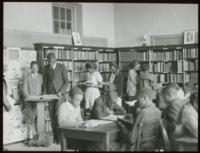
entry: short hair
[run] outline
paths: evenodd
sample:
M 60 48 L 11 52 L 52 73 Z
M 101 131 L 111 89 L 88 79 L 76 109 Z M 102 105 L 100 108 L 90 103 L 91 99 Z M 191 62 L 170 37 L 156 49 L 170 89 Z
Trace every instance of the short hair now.
M 91 63 L 86 63 L 86 69 L 91 69 L 89 68 L 93 69 L 96 69 L 97 67 L 98 66 L 94 63 L 90 62 Z
M 193 95 L 190 96 L 190 102 L 193 106 L 195 104 L 193 103 L 198 103 L 198 94 L 199 93 L 195 92 L 191 94 Z
M 56 58 L 54 53 L 49 53 L 47 56 L 48 59 L 51 58 L 49 59 L 54 58 L 55 59 Z
M 70 92 L 70 96 L 73 97 L 73 96 L 78 94 L 79 95 L 83 95 L 83 93 L 82 89 L 81 89 L 78 87 L 73 87 Z
M 148 63 L 143 63 L 141 66 L 141 70 L 144 71 L 145 71 L 149 70 L 150 67 Z
M 111 61 L 110 66 L 116 67 L 114 68 L 119 69 L 119 67 L 117 63 L 113 62 L 112 63 Z
M 131 64 L 130 65 L 131 68 L 136 68 L 134 67 L 140 63 L 136 60 L 133 60 Z
M 38 65 L 39 66 L 37 62 L 38 61 L 33 61 L 30 63 L 30 67 L 32 67 L 34 65 Z
M 177 94 L 179 89 L 177 85 L 173 83 L 168 84 L 165 88 L 162 89 L 162 94 L 165 95 L 172 95 Z

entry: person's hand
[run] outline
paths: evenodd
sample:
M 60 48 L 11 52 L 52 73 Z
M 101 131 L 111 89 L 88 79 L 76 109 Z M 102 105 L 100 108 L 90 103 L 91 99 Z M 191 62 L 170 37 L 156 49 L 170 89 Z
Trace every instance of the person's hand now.
M 5 103 L 5 107 L 6 111 L 10 112 L 11 108 L 11 105 L 9 103 Z
M 59 98 L 60 99 L 62 99 L 62 92 L 59 92 L 57 95 Z

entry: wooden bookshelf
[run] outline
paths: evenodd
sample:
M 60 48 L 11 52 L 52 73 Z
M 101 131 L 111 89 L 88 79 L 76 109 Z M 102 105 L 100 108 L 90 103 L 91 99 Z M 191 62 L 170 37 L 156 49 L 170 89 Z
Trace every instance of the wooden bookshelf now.
M 158 83 L 163 82 L 163 86 L 164 85 L 171 82 L 176 82 L 183 85 L 187 82 L 191 82 L 196 83 L 198 82 L 198 44 L 190 44 L 186 45 L 177 45 L 161 46 L 157 46 L 135 47 L 129 47 L 117 48 L 118 56 L 122 58 L 118 58 L 118 63 L 121 70 L 124 74 L 128 72 L 128 67 L 132 61 L 134 59 L 139 61 L 140 63 L 147 62 L 150 64 L 150 72 L 154 73 L 157 77 L 157 79 Z M 124 79 L 125 83 L 127 80 L 127 76 L 124 76 L 125 80 Z

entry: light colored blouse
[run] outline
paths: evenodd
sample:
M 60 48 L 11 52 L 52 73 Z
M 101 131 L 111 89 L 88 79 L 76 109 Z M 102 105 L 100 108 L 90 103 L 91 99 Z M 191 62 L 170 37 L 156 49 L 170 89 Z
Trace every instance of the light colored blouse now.
M 128 96 L 135 96 L 136 94 L 137 88 L 136 87 L 138 79 L 138 77 L 137 73 L 134 69 L 130 69 L 128 73 L 127 89 L 127 91 Z

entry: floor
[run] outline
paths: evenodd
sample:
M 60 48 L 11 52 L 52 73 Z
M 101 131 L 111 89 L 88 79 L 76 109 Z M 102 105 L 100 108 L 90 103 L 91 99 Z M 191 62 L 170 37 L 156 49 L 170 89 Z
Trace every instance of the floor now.
M 22 142 L 14 144 L 11 144 L 4 147 L 7 149 L 9 150 L 7 151 L 61 151 L 61 149 L 60 145 L 54 144 L 50 145 L 52 146 L 46 147 L 34 147 L 32 146 L 30 147 L 26 145 Z

